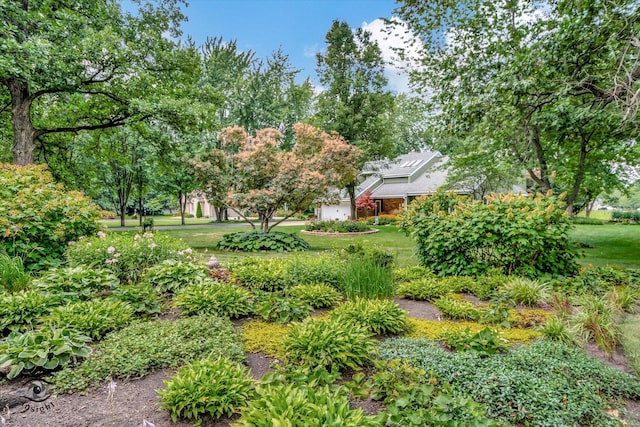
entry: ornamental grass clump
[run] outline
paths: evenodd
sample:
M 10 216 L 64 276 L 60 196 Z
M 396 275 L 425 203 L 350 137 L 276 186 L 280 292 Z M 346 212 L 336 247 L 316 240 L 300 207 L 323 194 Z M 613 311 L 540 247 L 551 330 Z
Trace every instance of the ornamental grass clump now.
M 215 419 L 231 416 L 247 405 L 254 395 L 255 384 L 247 368 L 225 357 L 221 357 L 214 360 L 205 359 L 195 361 L 182 367 L 173 378 L 164 381 L 166 389 L 157 391 L 161 398 L 160 406 L 168 411 L 174 423 L 180 418 L 197 421 L 201 421 L 204 415 Z
M 344 266 L 343 276 L 340 285 L 340 290 L 346 295 L 348 299 L 361 298 L 393 298 L 396 288 L 393 278 L 393 274 L 390 268 L 381 265 L 370 258 L 352 257 Z
M 0 296 L 4 291 L 7 293 L 15 293 L 27 288 L 31 284 L 32 278 L 31 274 L 26 269 L 22 258 L 18 257 L 12 257 L 4 253 L 0 253 Z
M 499 292 L 500 294 L 513 301 L 514 303 L 529 306 L 534 306 L 546 301 L 549 295 L 551 289 L 548 284 L 541 282 L 540 281 L 522 277 L 514 277 L 509 280 Z

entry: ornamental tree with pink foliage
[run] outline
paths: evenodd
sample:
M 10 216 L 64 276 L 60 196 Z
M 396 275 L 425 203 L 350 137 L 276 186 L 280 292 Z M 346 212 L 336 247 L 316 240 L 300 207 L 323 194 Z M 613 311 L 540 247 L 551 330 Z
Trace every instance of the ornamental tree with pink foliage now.
M 357 147 L 350 145 L 337 133 L 329 134 L 308 124 L 294 124 L 295 142 L 291 151 L 283 151 L 280 146 L 283 136 L 278 130 L 270 128 L 258 130 L 253 137 L 240 127 L 230 127 L 221 130 L 218 137 L 220 147 L 204 154 L 191 162 L 194 173 L 199 180 L 210 201 L 224 204 L 256 228 L 256 224 L 248 218 L 248 213 L 257 214 L 261 230 L 268 232 L 274 227 L 297 212 L 306 209 L 315 202 L 333 198 L 332 190 L 342 188 L 357 177 L 357 163 L 362 153 Z M 276 212 L 286 206 L 288 213 L 277 221 L 271 222 Z

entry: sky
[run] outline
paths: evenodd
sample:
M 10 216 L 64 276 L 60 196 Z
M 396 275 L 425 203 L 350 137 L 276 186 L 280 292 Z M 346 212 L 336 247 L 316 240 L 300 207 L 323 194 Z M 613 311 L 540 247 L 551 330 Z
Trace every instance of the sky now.
M 184 37 L 190 36 L 197 45 L 202 45 L 208 37 L 221 37 L 227 41 L 236 40 L 240 50 L 253 50 L 258 58 L 266 58 L 280 47 L 294 67 L 300 69 L 299 80 L 301 81 L 308 77 L 316 84 L 316 53 L 325 49 L 324 38 L 334 20 L 346 21 L 352 28 L 365 27 L 371 31 L 387 58 L 391 57 L 390 42 L 381 31 L 384 22 L 379 18 L 391 18 L 396 5 L 393 0 L 188 0 L 189 6 L 183 10 L 188 19 L 182 26 Z M 386 72 L 390 89 L 397 92 L 406 92 L 408 83 L 406 75 L 399 75 L 394 67 L 390 66 Z

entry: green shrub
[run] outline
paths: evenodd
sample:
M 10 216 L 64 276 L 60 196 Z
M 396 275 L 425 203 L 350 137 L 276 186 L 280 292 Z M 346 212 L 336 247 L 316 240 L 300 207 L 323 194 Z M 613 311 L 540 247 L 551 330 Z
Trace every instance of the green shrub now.
M 26 288 L 31 284 L 32 278 L 30 274 L 25 268 L 22 258 L 18 257 L 11 257 L 4 253 L 0 253 L 0 295 L 3 290 L 9 293 L 13 293 L 21 291 Z
M 448 288 L 448 284 L 434 277 L 428 278 L 419 279 L 409 282 L 401 283 L 398 288 L 397 294 L 402 297 L 414 300 L 425 301 L 433 301 L 453 291 Z
M 160 298 L 154 287 L 147 283 L 139 283 L 141 284 L 124 285 L 117 287 L 112 293 L 113 298 L 121 301 L 131 306 L 135 314 L 145 316 L 160 313 Z
M 312 256 L 304 255 L 293 258 L 288 266 L 288 270 L 294 284 L 326 284 L 338 288 L 341 280 L 345 261 L 342 256 L 336 252 L 327 252 L 329 253 L 315 254 Z
M 364 242 L 351 243 L 340 251 L 349 254 L 352 259 L 354 258 L 368 260 L 374 265 L 389 269 L 392 271 L 395 261 L 395 256 L 390 251 L 370 245 L 369 246 L 366 241 Z
M 267 291 L 277 291 L 286 289 L 294 284 L 293 279 L 289 271 L 289 263 L 286 259 L 276 258 L 265 259 L 255 258 L 245 258 L 230 265 L 231 275 L 231 279 L 251 289 Z
M 67 249 L 67 260 L 70 266 L 87 265 L 108 268 L 117 276 L 121 283 L 139 283 L 146 269 L 168 259 L 191 260 L 193 251 L 184 243 L 168 236 L 147 232 L 142 235 L 122 233 L 99 233 L 98 236 L 82 240 Z
M 68 393 L 79 391 L 98 384 L 109 378 L 115 380 L 141 377 L 156 369 L 174 368 L 184 363 L 204 358 L 214 359 L 223 356 L 241 362 L 245 357 L 240 339 L 229 320 L 219 318 L 212 316 L 196 316 L 175 320 L 157 320 L 134 323 L 118 331 L 112 333 L 96 345 L 91 355 L 80 365 L 74 369 L 66 368 L 54 374 L 50 379 L 53 383 L 57 392 Z
M 441 275 L 480 275 L 492 268 L 498 268 L 509 274 L 519 274 L 524 276 L 557 275 L 570 275 L 577 272 L 576 253 L 569 240 L 569 231 L 573 228 L 564 210 L 564 203 L 557 198 L 538 195 L 523 196 L 510 194 L 489 196 L 482 202 L 440 192 L 432 196 L 419 198 L 410 204 L 401 223 L 403 230 L 417 241 L 417 253 L 421 264 Z
M 9 295 L 0 296 L 0 334 L 8 329 L 24 331 L 30 329 L 34 329 L 40 321 L 42 317 L 48 314 L 52 308 L 60 303 L 60 299 L 55 296 L 42 293 L 36 290 L 28 290 Z
M 381 425 L 374 417 L 364 415 L 362 409 L 351 409 L 347 390 L 343 387 L 312 387 L 305 385 L 283 384 L 268 384 L 257 387 L 257 397 L 249 402 L 248 407 L 241 409 L 241 418 L 232 425 L 239 427 L 266 426 L 317 427 L 373 427 Z
M 21 333 L 15 331 L 10 333 L 6 338 L 0 340 L 0 367 L 7 367 L 11 368 L 7 376 L 10 381 L 22 373 L 31 374 L 39 370 L 56 370 L 72 361 L 89 356 L 90 350 L 86 343 L 91 339 L 74 331 L 66 329 L 43 329 Z
M 64 252 L 70 242 L 76 241 L 82 236 L 93 235 L 99 229 L 100 209 L 81 193 L 76 191 L 66 191 L 61 184 L 56 184 L 45 165 L 35 165 L 23 166 L 0 164 L 0 244 L 0 252 L 5 252 L 11 256 L 22 257 L 26 270 L 41 270 L 45 268 L 59 265 L 62 261 Z
M 490 324 L 495 325 L 506 328 L 511 328 L 511 313 L 507 305 L 498 303 L 500 304 L 492 304 L 487 307 L 479 308 L 478 311 L 478 322 L 485 324 Z
M 478 310 L 473 303 L 462 298 L 458 298 L 453 295 L 441 297 L 433 303 L 443 315 L 450 319 L 461 320 L 474 320 L 479 318 L 479 314 Z
M 106 333 L 123 327 L 131 320 L 134 310 L 130 305 L 121 301 L 112 299 L 103 299 L 99 300 L 95 300 L 71 303 L 64 306 L 57 307 L 52 310 L 50 314 L 43 319 L 45 323 L 57 328 L 67 328 L 74 329 L 87 335 L 97 340 L 103 337 Z
M 251 293 L 245 289 L 228 283 L 210 282 L 204 282 L 202 283 L 196 283 L 187 286 L 177 293 L 173 301 L 174 306 L 178 308 L 186 315 L 198 315 L 202 314 L 213 315 L 229 318 L 238 318 L 252 313 L 253 307 L 251 300 L 253 297 Z
M 288 294 L 292 297 L 301 300 L 315 308 L 328 308 L 334 306 L 342 300 L 342 295 L 329 285 L 323 284 L 307 284 L 303 285 L 298 285 L 293 287 L 288 290 Z
M 340 288 L 349 299 L 356 298 L 389 298 L 394 296 L 395 292 L 395 284 L 393 280 L 392 272 L 388 267 L 382 266 L 369 258 L 353 257 L 346 263 Z
M 398 283 L 410 282 L 434 277 L 433 272 L 429 269 L 425 267 L 421 266 L 408 266 L 410 267 L 397 268 L 393 270 L 394 280 Z
M 201 218 L 203 216 L 202 213 L 202 207 L 200 202 L 197 202 L 196 214 L 196 218 Z
M 334 369 L 339 370 L 350 368 L 355 370 L 359 369 L 366 363 L 375 349 L 375 342 L 366 331 L 362 328 L 339 319 L 320 320 L 309 318 L 301 323 L 293 324 L 283 343 L 285 359 L 293 364 L 314 367 L 324 367 L 330 371 Z
M 311 249 L 310 244 L 300 237 L 291 233 L 270 231 L 269 233 L 257 230 L 247 232 L 240 232 L 223 235 L 216 245 L 217 249 L 224 250 L 249 252 L 264 251 L 289 252 L 306 251 Z
M 384 341 L 379 348 L 380 357 L 385 360 L 404 358 L 409 360 L 412 365 L 435 375 L 441 382 L 449 382 L 459 396 L 474 399 L 479 403 L 486 406 L 489 417 L 510 425 L 546 425 L 550 426 L 571 425 L 618 425 L 605 411 L 616 398 L 640 398 L 640 384 L 636 378 L 608 366 L 596 359 L 589 356 L 581 349 L 543 340 L 514 348 L 509 352 L 485 358 L 472 352 L 451 353 L 441 348 L 440 344 L 424 339 L 416 340 L 401 338 Z
M 594 218 L 578 217 L 570 217 L 570 219 L 573 224 L 588 225 L 604 225 L 606 221 L 599 219 Z
M 277 293 L 268 293 L 257 296 L 255 303 L 255 311 L 263 320 L 277 322 L 275 323 L 283 324 L 304 319 L 313 311 L 313 307 L 305 300 L 288 297 L 283 294 Z
M 533 306 L 545 301 L 547 298 L 551 288 L 545 283 L 535 280 L 519 277 L 512 277 L 499 292 L 517 304 L 522 304 L 528 306 Z
M 214 419 L 229 417 L 240 410 L 253 396 L 255 386 L 247 368 L 227 358 L 219 358 L 215 360 L 199 360 L 182 367 L 172 379 L 164 381 L 166 390 L 158 390 L 161 400 L 160 406 L 169 412 L 173 422 L 177 422 L 178 418 L 183 418 L 197 421 L 202 419 L 202 415 L 207 415 Z
M 612 220 L 615 222 L 640 222 L 640 211 L 619 211 L 617 210 L 612 212 Z
M 457 351 L 472 351 L 483 357 L 489 356 L 499 352 L 503 352 L 507 350 L 507 340 L 501 337 L 498 331 L 486 328 L 474 333 L 468 328 L 462 330 L 444 332 L 440 337 L 448 348 Z
M 357 324 L 372 334 L 381 335 L 398 334 L 404 331 L 408 328 L 408 314 L 403 310 L 394 302 L 390 300 L 378 300 L 356 299 L 343 304 L 331 312 L 331 317 L 342 319 L 352 324 Z
M 349 220 L 340 221 L 336 220 L 324 221 L 319 221 L 312 221 L 305 225 L 305 231 L 318 231 L 330 233 L 342 233 L 363 232 L 371 230 L 369 223 Z
M 77 267 L 55 268 L 44 272 L 42 276 L 34 280 L 33 285 L 47 293 L 65 295 L 66 299 L 73 299 L 88 300 L 100 295 L 107 294 L 119 284 L 118 278 L 109 270 L 103 268 L 99 268 L 86 266 L 75 266 Z
M 173 293 L 186 286 L 195 283 L 202 282 L 209 279 L 208 271 L 205 266 L 196 264 L 188 261 L 178 261 L 169 259 L 151 267 L 146 271 L 143 277 L 143 281 L 147 282 L 154 286 L 160 292 L 168 292 Z

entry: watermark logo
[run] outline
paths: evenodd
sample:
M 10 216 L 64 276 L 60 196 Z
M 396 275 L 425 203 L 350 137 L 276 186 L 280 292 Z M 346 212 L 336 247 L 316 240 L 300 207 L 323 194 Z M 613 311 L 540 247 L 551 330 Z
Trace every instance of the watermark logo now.
M 0 408 L 6 416 L 13 412 L 17 413 L 36 412 L 43 413 L 52 409 L 54 406 L 54 402 L 47 402 L 52 393 L 50 385 L 46 381 L 39 379 L 34 379 L 15 386 L 11 387 L 0 392 Z

